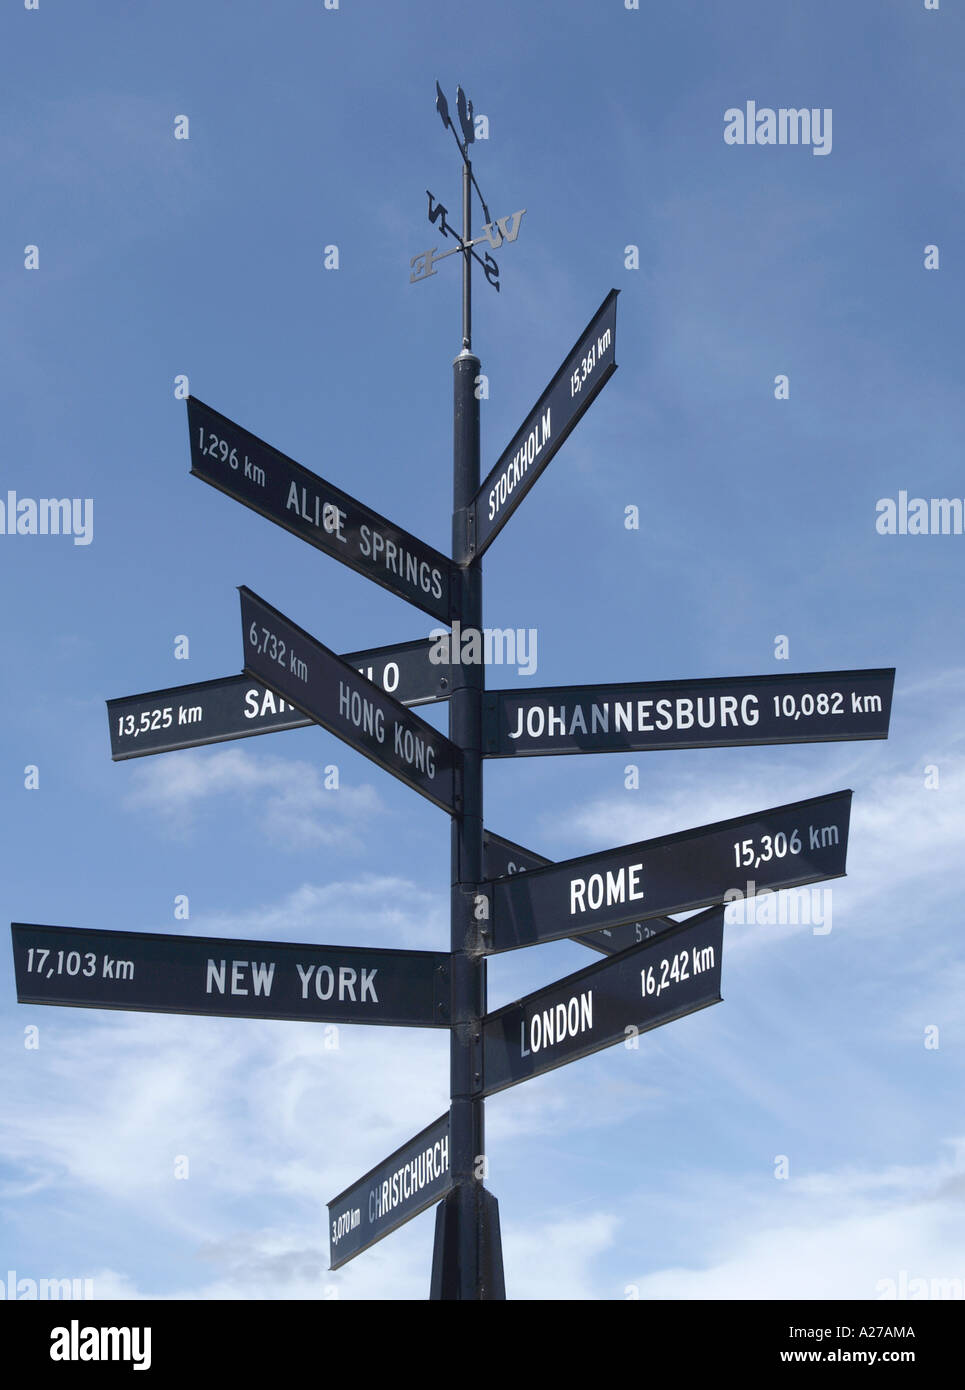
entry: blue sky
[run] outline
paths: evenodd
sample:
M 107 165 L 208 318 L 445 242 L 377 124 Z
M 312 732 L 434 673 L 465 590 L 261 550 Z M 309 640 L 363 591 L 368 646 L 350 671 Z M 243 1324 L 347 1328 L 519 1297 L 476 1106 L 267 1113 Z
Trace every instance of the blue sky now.
M 965 1278 L 965 1135 L 961 1115 L 965 967 L 959 947 L 965 661 L 959 606 L 965 536 L 879 536 L 878 498 L 962 496 L 960 69 L 964 22 L 952 0 L 713 4 L 493 2 L 484 8 L 377 0 L 141 4 L 11 0 L 0 16 L 5 91 L 2 367 L 4 435 L 0 496 L 93 498 L 94 540 L 0 534 L 0 779 L 4 921 L 445 950 L 448 939 L 447 816 L 317 728 L 112 765 L 104 700 L 240 671 L 239 584 L 246 584 L 337 651 L 426 636 L 433 620 L 191 477 L 180 373 L 207 403 L 440 549 L 449 546 L 452 358 L 459 347 L 457 268 L 410 286 L 408 259 L 434 241 L 424 191 L 458 207 L 458 161 L 432 107 L 436 77 L 453 100 L 458 81 L 491 123 L 474 168 L 494 214 L 527 208 L 519 239 L 501 254 L 502 292 L 477 287 L 474 343 L 491 387 L 482 409 L 483 467 L 488 470 L 609 288 L 618 287 L 617 373 L 485 557 L 486 624 L 538 630 L 538 685 L 892 666 L 898 674 L 888 742 L 639 754 L 640 790 L 625 791 L 622 755 L 507 760 L 486 766 L 486 826 L 558 859 L 853 786 L 849 877 L 832 885 L 833 927 L 732 925 L 726 930 L 722 1005 L 503 1093 L 487 1105 L 490 1186 L 500 1200 L 508 1294 L 518 1298 L 875 1297 L 886 1280 Z M 93 1277 L 99 1296 L 398 1298 L 427 1294 L 434 1217 L 425 1214 L 338 1273 L 329 1275 L 324 1203 L 444 1110 L 449 1066 L 444 1033 L 343 1027 L 337 1052 L 309 1025 L 19 1007 L 8 947 L 0 955 L 4 1058 L 0 1113 L 0 1268 L 27 1277 Z M 833 110 L 833 149 L 725 145 L 724 112 L 746 103 Z M 494 1008 L 590 961 L 567 941 L 493 959 L 488 972 Z M 189 895 L 190 924 L 174 921 L 175 895 Z M 326 791 L 321 769 L 335 761 L 342 787 Z M 923 269 L 925 246 L 939 246 L 940 270 Z M 776 374 L 789 375 L 790 399 L 774 400 Z M 623 528 L 627 504 L 640 507 L 640 530 Z M 789 637 L 790 660 L 774 661 L 776 635 Z M 189 1156 L 190 1179 L 174 1179 L 175 1155 Z

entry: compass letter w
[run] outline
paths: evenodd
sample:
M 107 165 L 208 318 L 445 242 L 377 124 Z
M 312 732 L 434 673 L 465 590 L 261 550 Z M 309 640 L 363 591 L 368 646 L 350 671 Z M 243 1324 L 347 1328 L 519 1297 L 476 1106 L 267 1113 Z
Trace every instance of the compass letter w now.
M 504 238 L 508 242 L 514 242 L 518 235 L 521 219 L 526 209 L 515 212 L 509 217 L 498 218 L 495 223 L 489 223 L 484 226 L 483 230 L 492 248 L 497 250 L 501 245 Z

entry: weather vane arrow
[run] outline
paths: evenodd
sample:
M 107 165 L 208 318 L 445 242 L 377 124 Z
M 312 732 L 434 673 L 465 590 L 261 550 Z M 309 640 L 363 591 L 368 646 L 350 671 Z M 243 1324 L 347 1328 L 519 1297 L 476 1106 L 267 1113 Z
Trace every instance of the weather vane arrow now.
M 460 252 L 463 257 L 463 348 L 471 349 L 471 263 L 474 259 L 481 267 L 488 282 L 499 292 L 499 267 L 488 249 L 481 255 L 475 248 L 485 242 L 494 250 L 517 239 L 525 208 L 505 217 L 493 219 L 473 173 L 468 151 L 475 140 L 473 105 L 459 85 L 457 89 L 456 108 L 462 139 L 451 117 L 446 96 L 436 81 L 436 107 L 444 126 L 452 132 L 463 162 L 463 226 L 461 235 L 448 220 L 448 209 L 427 189 L 428 217 L 431 224 L 438 224 L 441 235 L 458 243 L 452 249 L 440 252 L 434 246 L 410 259 L 410 284 L 437 274 L 435 263 Z M 476 189 L 486 220 L 482 235 L 473 238 L 471 232 L 471 187 Z

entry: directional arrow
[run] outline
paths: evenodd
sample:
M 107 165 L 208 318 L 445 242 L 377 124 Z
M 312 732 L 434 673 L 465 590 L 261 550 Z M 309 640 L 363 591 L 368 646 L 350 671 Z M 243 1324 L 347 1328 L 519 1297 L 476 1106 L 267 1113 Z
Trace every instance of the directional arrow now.
M 286 729 L 311 726 L 314 722 L 255 680 L 242 674 L 107 701 L 113 760 L 122 760 L 145 755 L 205 745 Z M 346 654 L 340 658 L 355 669 L 407 707 L 448 698 L 451 690 L 450 666 L 429 661 L 432 638 L 419 641 Z
M 443 735 L 359 674 L 353 667 L 244 586 L 240 589 L 245 671 L 289 703 L 436 804 L 452 813 L 456 811 L 456 777 L 461 771 L 462 752 Z
M 616 290 L 611 290 L 476 494 L 472 504 L 467 548 L 470 558 L 483 554 L 616 369 L 615 352 Z
M 564 753 L 594 753 L 887 738 L 895 672 L 889 668 L 640 683 L 494 691 L 484 695 L 483 751 L 491 757 Z
M 449 1157 L 449 1116 L 448 1111 L 328 1204 L 330 1244 L 330 1269 L 336 1269 L 443 1197 L 452 1186 Z
M 483 1018 L 483 1071 L 479 1089 L 486 1097 L 503 1089 L 720 1001 L 723 924 L 724 907 L 715 907 L 632 949 L 590 966 Z
M 453 561 L 195 398 L 187 400 L 192 465 L 191 473 L 447 624 L 460 614 L 454 612 Z
M 18 1002 L 24 1003 L 152 1012 L 422 1027 L 449 1027 L 449 958 L 433 952 L 314 945 L 61 927 L 13 923 L 12 932 Z
M 724 902 L 728 894 L 783 889 L 844 875 L 852 791 L 848 790 L 570 860 L 495 881 L 481 889 L 490 896 L 491 950 L 498 952 L 594 930 Z
M 483 874 L 488 881 L 538 868 L 550 866 L 554 861 L 484 829 L 483 844 Z M 577 943 L 606 955 L 614 955 L 678 925 L 673 918 L 655 917 L 646 922 L 633 922 L 569 938 Z

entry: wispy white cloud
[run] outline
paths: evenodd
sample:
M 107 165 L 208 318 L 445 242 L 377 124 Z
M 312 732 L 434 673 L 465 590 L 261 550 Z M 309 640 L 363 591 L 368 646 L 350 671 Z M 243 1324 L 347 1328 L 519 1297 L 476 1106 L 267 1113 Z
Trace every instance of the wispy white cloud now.
M 326 884 L 302 883 L 278 901 L 256 904 L 246 911 L 204 913 L 192 919 L 192 929 L 203 935 L 295 941 L 319 941 L 324 943 L 436 950 L 444 949 L 449 936 L 448 903 L 443 897 L 400 877 L 368 874 L 349 880 L 336 880 Z
M 155 814 L 170 834 L 185 836 L 202 810 L 230 797 L 251 807 L 261 828 L 276 845 L 300 851 L 317 845 L 346 846 L 360 842 L 360 824 L 383 812 L 383 803 L 371 785 L 327 787 L 325 766 L 263 754 L 255 755 L 238 746 L 207 753 L 180 752 L 176 757 L 156 759 L 133 770 L 132 785 L 125 804 L 131 809 Z
M 928 1164 L 860 1170 L 848 1167 L 784 1180 L 770 1179 L 766 1195 L 729 1185 L 725 1193 L 718 1179 L 701 1180 L 702 1202 L 708 1211 L 725 1201 L 730 1215 L 723 1230 L 710 1237 L 715 1248 L 705 1263 L 649 1271 L 626 1280 L 642 1299 L 841 1299 L 893 1297 L 903 1269 L 910 1278 L 965 1280 L 965 1211 L 960 1198 L 965 1175 L 965 1142 L 956 1138 Z M 678 1192 L 677 1201 L 684 1207 L 687 1198 Z

